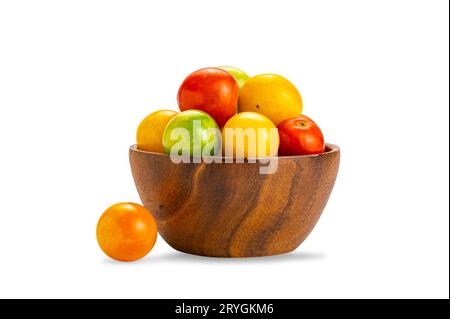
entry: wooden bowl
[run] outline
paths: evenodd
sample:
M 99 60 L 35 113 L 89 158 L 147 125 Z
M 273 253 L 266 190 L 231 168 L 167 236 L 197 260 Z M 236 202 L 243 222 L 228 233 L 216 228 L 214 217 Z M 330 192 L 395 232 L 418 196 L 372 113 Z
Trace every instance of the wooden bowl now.
M 129 154 L 134 180 L 143 205 L 151 211 L 156 219 L 160 234 L 169 245 L 179 251 L 197 255 L 219 257 L 247 257 L 266 256 L 290 252 L 298 247 L 313 229 L 325 206 L 332 190 L 339 168 L 340 150 L 336 145 L 328 144 L 325 153 L 318 155 L 278 157 L 278 169 L 273 175 L 260 175 L 259 167 L 268 165 L 260 162 L 252 163 L 173 163 L 168 155 L 137 150 L 136 146 L 131 146 Z

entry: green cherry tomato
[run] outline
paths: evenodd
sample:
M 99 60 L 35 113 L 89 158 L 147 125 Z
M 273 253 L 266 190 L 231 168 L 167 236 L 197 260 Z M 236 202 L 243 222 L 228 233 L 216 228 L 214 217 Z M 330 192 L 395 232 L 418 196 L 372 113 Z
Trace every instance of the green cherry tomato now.
M 234 77 L 238 84 L 239 88 L 241 88 L 249 78 L 249 77 L 245 72 L 240 69 L 230 66 L 221 66 L 217 67 L 229 73 Z
M 176 115 L 170 120 L 164 130 L 162 141 L 164 152 L 168 154 L 189 155 L 197 157 L 204 156 L 209 156 L 220 155 L 221 149 L 221 135 L 219 127 L 212 117 L 203 111 L 195 110 L 187 110 Z

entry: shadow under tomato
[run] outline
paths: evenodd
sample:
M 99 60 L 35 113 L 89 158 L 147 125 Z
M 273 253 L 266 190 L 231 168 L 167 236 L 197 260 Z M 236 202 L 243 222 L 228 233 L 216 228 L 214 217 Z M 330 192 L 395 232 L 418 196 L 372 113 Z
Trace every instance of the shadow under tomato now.
M 321 253 L 307 252 L 293 252 L 285 254 L 265 257 L 241 258 L 220 258 L 208 257 L 192 255 L 176 251 L 173 252 L 155 255 L 150 254 L 142 259 L 130 264 L 149 264 L 168 263 L 172 262 L 176 263 L 197 264 L 238 264 L 267 264 L 278 263 L 301 262 L 323 260 L 327 256 Z M 105 259 L 105 263 L 110 264 L 129 264 L 127 263 L 123 263 L 109 259 Z

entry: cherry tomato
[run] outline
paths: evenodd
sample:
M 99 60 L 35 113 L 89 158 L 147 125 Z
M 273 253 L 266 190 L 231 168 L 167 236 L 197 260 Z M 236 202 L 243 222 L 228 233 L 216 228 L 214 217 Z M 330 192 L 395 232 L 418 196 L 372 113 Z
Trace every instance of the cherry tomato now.
M 113 259 L 121 261 L 133 261 L 144 257 L 154 246 L 157 236 L 157 225 L 153 217 L 149 211 L 141 205 L 133 203 L 119 203 L 110 207 L 103 213 L 98 222 L 97 229 L 97 241 L 104 253 Z
M 240 69 L 230 66 L 219 66 L 218 68 L 222 69 L 226 71 L 232 75 L 234 77 L 238 84 L 239 88 L 243 88 L 242 87 L 249 78 L 249 77 L 245 72 Z
M 263 114 L 268 117 L 271 121 L 277 125 L 284 120 L 295 117 L 300 115 L 303 107 L 302 98 L 296 87 L 288 80 L 281 76 L 273 74 L 261 74 L 248 79 L 240 90 L 239 105 L 240 112 L 248 111 L 257 112 Z
M 236 114 L 238 101 L 239 87 L 235 79 L 230 73 L 218 68 L 205 68 L 194 72 L 187 77 L 180 86 L 178 93 L 178 104 L 181 111 L 191 109 L 195 109 L 203 111 L 209 114 L 217 123 L 221 127 L 225 124 L 227 120 Z
M 277 154 L 279 143 L 279 137 L 276 127 L 273 122 L 263 115 L 255 112 L 243 112 L 237 114 L 227 121 L 222 130 L 222 140 L 225 156 L 229 156 L 226 149 L 233 150 L 233 157 L 261 157 L 274 156 Z M 241 129 L 242 134 L 241 135 L 237 129 Z M 231 129 L 228 133 L 227 129 Z
M 138 149 L 146 151 L 162 153 L 164 152 L 162 144 L 162 139 L 164 130 L 167 124 L 177 113 L 176 111 L 168 110 L 160 110 L 152 113 L 142 120 L 137 130 L 136 136 L 137 144 Z
M 280 137 L 279 155 L 300 155 L 319 154 L 324 152 L 325 148 L 325 144 L 323 135 L 317 124 L 307 116 L 301 115 L 300 116 L 283 121 L 278 125 L 278 129 Z
M 164 130 L 162 141 L 164 152 L 171 155 L 172 148 L 175 147 L 174 153 L 178 153 L 187 148 L 190 155 L 199 156 L 206 155 L 210 156 L 220 154 L 220 146 L 221 140 L 219 128 L 213 118 L 206 113 L 198 110 L 189 110 L 179 113 L 171 119 Z M 186 136 L 176 134 L 173 136 L 176 130 L 180 129 L 186 129 Z M 194 141 L 198 141 L 198 143 L 194 143 Z

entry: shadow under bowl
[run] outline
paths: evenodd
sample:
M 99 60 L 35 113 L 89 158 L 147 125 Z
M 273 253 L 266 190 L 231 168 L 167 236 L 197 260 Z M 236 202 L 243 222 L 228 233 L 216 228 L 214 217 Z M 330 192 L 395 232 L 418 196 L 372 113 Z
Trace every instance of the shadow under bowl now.
M 129 152 L 131 169 L 138 192 L 144 206 L 151 211 L 157 222 L 160 235 L 170 246 L 179 251 L 197 255 L 216 257 L 251 257 L 275 255 L 293 251 L 305 240 L 316 224 L 329 198 L 337 176 L 341 151 L 337 145 L 327 144 L 325 153 L 317 155 L 277 157 L 278 169 L 272 174 L 260 174 L 260 167 L 265 167 L 269 163 L 258 160 L 254 163 L 247 161 L 243 163 L 174 163 L 169 155 L 138 150 L 136 145 L 131 146 Z

